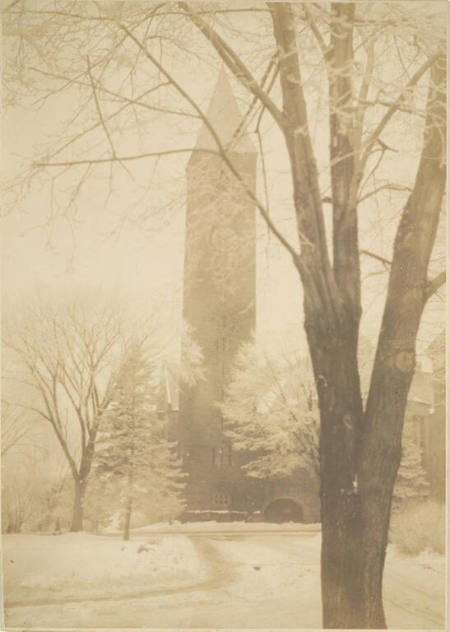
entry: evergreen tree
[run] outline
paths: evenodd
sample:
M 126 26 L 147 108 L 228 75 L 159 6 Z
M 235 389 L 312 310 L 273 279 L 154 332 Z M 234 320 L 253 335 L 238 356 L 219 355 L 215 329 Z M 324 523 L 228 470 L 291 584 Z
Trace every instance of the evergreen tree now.
M 174 512 L 180 511 L 183 507 L 182 493 L 184 486 L 181 464 L 174 451 L 175 445 L 166 439 L 166 422 L 157 413 L 157 383 L 155 367 L 146 359 L 142 344 L 134 341 L 126 354 L 116 380 L 110 407 L 105 413 L 102 428 L 102 436 L 96 456 L 96 488 L 104 491 L 111 500 L 111 510 L 115 511 L 120 510 L 123 517 L 124 539 L 129 539 L 130 525 L 133 512 L 137 510 L 147 513 L 154 503 L 162 503 Z

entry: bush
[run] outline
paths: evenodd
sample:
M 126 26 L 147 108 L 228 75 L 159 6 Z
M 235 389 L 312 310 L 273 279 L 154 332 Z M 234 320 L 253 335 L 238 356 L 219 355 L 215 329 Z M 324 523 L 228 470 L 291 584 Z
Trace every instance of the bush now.
M 393 512 L 391 519 L 389 539 L 397 548 L 401 552 L 408 555 L 416 555 L 426 550 L 430 550 L 440 554 L 445 554 L 445 504 L 431 501 L 425 501 L 421 503 L 406 503 L 396 508 Z

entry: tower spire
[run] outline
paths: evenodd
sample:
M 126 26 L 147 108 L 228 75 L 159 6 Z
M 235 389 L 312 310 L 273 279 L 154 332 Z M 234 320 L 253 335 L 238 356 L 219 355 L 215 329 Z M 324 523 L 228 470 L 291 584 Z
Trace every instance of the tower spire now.
M 243 154 L 255 154 L 256 150 L 248 135 L 243 122 L 243 117 L 239 109 L 230 84 L 222 65 L 206 115 L 209 122 L 216 132 L 223 146 L 231 151 Z M 199 133 L 195 149 L 216 150 L 217 145 L 207 126 L 204 122 Z

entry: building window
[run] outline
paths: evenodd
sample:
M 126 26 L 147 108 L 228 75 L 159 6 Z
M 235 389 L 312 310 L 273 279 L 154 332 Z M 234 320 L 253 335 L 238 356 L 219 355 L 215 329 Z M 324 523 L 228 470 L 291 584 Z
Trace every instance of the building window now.
M 216 491 L 213 498 L 214 502 L 214 505 L 220 507 L 225 508 L 229 506 L 230 502 L 230 497 L 228 493 L 224 491 Z

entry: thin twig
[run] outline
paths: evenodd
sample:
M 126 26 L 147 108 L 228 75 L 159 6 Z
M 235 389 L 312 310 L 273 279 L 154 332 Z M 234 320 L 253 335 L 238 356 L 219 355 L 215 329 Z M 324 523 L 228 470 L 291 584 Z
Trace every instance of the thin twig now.
M 427 60 L 416 72 L 402 90 L 398 98 L 394 102 L 384 115 L 374 131 L 370 136 L 368 140 L 363 154 L 361 160 L 361 172 L 364 168 L 370 153 L 379 136 L 390 120 L 402 104 L 408 91 L 417 84 L 420 79 L 425 73 L 437 60 L 442 55 L 441 51 L 438 51 Z
M 382 263 L 386 267 L 390 267 L 392 263 L 391 261 L 383 257 L 382 256 L 367 250 L 361 248 L 360 253 L 375 259 Z
M 102 113 L 96 89 L 94 79 L 92 75 L 91 66 L 89 56 L 87 56 L 87 68 L 88 74 L 97 111 L 101 125 L 102 126 L 108 141 L 110 145 L 113 158 L 116 158 L 116 153 L 115 148 L 113 142 Z

